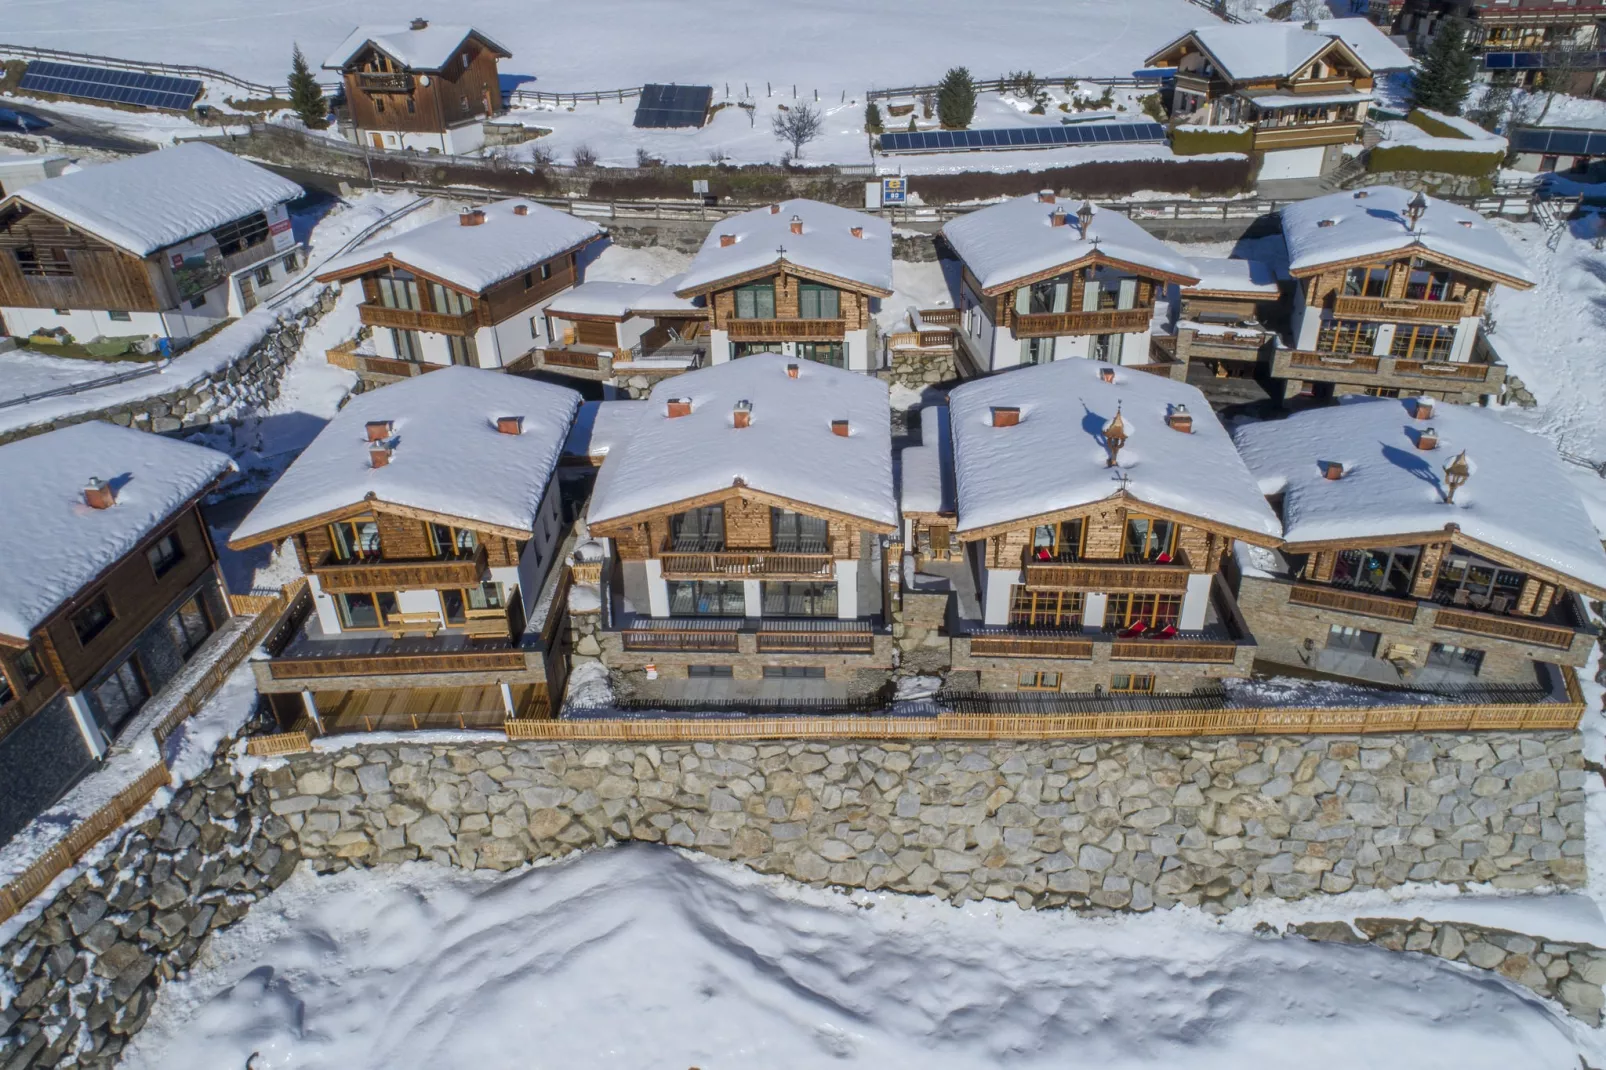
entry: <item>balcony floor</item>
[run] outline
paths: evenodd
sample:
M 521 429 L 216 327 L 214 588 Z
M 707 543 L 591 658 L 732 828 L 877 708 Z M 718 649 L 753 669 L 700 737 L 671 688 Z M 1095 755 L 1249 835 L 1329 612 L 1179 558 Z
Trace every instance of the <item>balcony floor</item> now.
M 302 627 L 278 657 L 285 659 L 346 658 L 385 656 L 438 654 L 499 649 L 524 649 L 526 642 L 509 644 L 485 639 L 476 640 L 457 630 L 446 628 L 432 637 L 414 636 L 395 638 L 383 632 L 326 634 L 322 629 L 315 614 L 309 616 Z M 527 629 L 524 640 L 534 640 L 534 636 Z

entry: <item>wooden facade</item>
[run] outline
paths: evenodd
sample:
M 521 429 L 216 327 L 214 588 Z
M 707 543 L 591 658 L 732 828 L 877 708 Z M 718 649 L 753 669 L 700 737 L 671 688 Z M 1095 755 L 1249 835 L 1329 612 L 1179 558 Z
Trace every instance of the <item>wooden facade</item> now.
M 495 115 L 502 110 L 497 62 L 508 55 L 480 36 L 471 32 L 443 65 L 433 68 L 410 68 L 370 42 L 349 59 L 341 69 L 347 103 L 353 122 L 359 130 L 401 133 L 441 133 L 466 122 Z
M 891 295 L 889 291 L 849 279 L 807 269 L 779 259 L 775 264 L 679 293 L 681 297 L 703 296 L 706 302 L 710 330 L 725 331 L 733 343 L 804 342 L 841 342 L 848 332 L 872 328 L 872 300 Z M 774 290 L 774 316 L 759 318 L 739 316 L 737 292 L 743 286 L 770 283 Z M 802 314 L 800 295 L 804 284 L 824 285 L 837 292 L 838 315 L 830 318 L 805 318 Z
M 18 201 L 0 209 L 0 306 L 160 312 L 176 304 L 176 294 L 170 296 L 157 264 L 149 258 L 140 258 Z

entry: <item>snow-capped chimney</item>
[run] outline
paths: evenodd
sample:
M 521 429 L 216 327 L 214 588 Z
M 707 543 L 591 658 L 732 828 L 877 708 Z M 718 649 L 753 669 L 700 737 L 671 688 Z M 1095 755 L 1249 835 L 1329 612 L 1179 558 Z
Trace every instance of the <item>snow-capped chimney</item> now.
M 855 226 L 850 229 L 850 235 L 857 239 L 863 239 L 863 226 Z
M 1436 449 L 1438 445 L 1438 437 L 1436 428 L 1429 426 L 1418 434 L 1416 445 L 1419 450 L 1428 451 Z
M 514 206 L 512 210 L 513 214 L 520 216 L 527 216 L 529 213 L 529 205 L 520 203 Z
M 1020 419 L 1020 408 L 1013 406 L 993 406 L 991 409 L 992 427 L 1006 427 L 1019 425 Z
M 1340 462 L 1330 461 L 1325 463 L 1324 474 L 1325 478 L 1329 480 L 1338 480 L 1343 477 L 1345 470 L 1344 465 Z
M 1051 189 L 1045 189 L 1038 192 L 1038 199 L 1040 203 L 1047 204 L 1054 204 L 1056 200 L 1055 192 Z
M 1166 425 L 1174 430 L 1184 433 L 1192 433 L 1192 416 L 1188 411 L 1186 405 L 1180 403 L 1171 407 L 1166 417 Z
M 781 207 L 779 203 L 772 203 L 770 207 L 770 214 L 779 214 L 781 210 Z
M 429 24 L 427 19 L 419 17 L 411 19 L 410 29 L 414 31 L 426 30 Z
M 1419 397 L 1414 400 L 1412 418 L 1416 420 L 1427 420 L 1432 418 L 1434 410 L 1434 400 L 1430 397 Z
M 740 429 L 750 427 L 752 405 L 749 400 L 743 399 L 736 402 L 732 415 L 734 427 Z
M 691 398 L 669 398 L 666 405 L 666 418 L 673 419 L 690 415 L 692 408 Z
M 1115 371 L 1113 367 L 1106 366 L 1099 369 L 1099 376 L 1102 382 L 1109 384 L 1114 382 L 1115 378 Z
M 1050 222 L 1052 227 L 1063 227 L 1067 225 L 1068 219 L 1068 214 L 1062 207 L 1057 207 L 1050 215 Z
M 795 235 L 801 235 L 803 232 L 803 222 L 800 216 L 794 215 L 790 221 L 790 232 Z
M 370 467 L 376 469 L 384 467 L 390 463 L 393 453 L 390 447 L 382 445 L 372 445 L 370 449 Z
M 497 419 L 496 426 L 498 433 L 506 435 L 522 435 L 523 416 L 502 416 Z
M 101 510 L 111 508 L 115 503 L 116 498 L 114 490 L 104 481 L 96 476 L 88 481 L 83 490 L 83 497 L 85 504 L 94 509 Z
M 720 247 L 728 247 L 734 245 L 737 239 L 735 234 L 720 234 L 719 241 Z
M 377 442 L 391 437 L 393 429 L 393 422 L 389 420 L 376 420 L 365 423 L 366 438 L 370 442 Z
M 477 226 L 483 224 L 486 219 L 485 211 L 476 208 L 464 211 L 460 213 L 459 220 L 461 226 Z
M 850 421 L 846 419 L 831 420 L 831 429 L 833 434 L 840 437 L 850 437 Z
M 800 375 L 800 366 L 796 363 L 789 363 L 786 367 L 786 372 L 788 377 L 794 379 L 798 379 Z

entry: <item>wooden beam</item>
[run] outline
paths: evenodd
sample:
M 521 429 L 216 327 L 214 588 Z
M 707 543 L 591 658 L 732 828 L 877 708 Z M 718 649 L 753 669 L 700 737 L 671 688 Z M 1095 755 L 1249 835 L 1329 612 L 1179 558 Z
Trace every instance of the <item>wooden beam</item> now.
M 479 533 L 496 535 L 522 542 L 532 537 L 531 531 L 494 524 L 483 520 L 463 517 L 383 501 L 376 498 L 366 498 L 353 503 L 310 516 L 249 536 L 229 540 L 228 547 L 233 550 L 241 550 L 264 544 L 280 542 L 287 537 L 337 521 L 371 513 L 382 512 L 413 519 L 471 529 Z
M 995 284 L 982 290 L 983 296 L 995 297 L 1037 281 L 1042 281 L 1090 265 L 1100 265 L 1128 271 L 1140 277 L 1185 285 L 1202 281 L 1196 277 L 1167 272 L 1150 266 L 1114 259 L 1097 250 L 1093 250 L 1083 257 L 1003 283 Z
M 773 506 L 816 517 L 848 521 L 861 528 L 880 534 L 890 534 L 897 530 L 896 526 L 770 493 L 748 486 L 733 486 L 658 505 L 651 508 L 600 520 L 587 520 L 592 532 L 604 536 L 656 519 L 663 518 L 695 508 L 740 499 Z
M 1225 524 L 1145 501 L 1126 491 L 1118 491 L 1106 498 L 1046 513 L 1030 515 L 983 527 L 956 531 L 954 537 L 963 542 L 970 542 L 1016 530 L 1081 518 L 1117 504 L 1142 514 L 1172 521 L 1267 548 L 1279 548 L 1283 543 L 1278 536 Z
M 677 297 L 687 298 L 709 294 L 781 273 L 824 283 L 865 295 L 884 297 L 892 296 L 893 291 L 806 267 L 795 262 L 778 258 L 772 263 L 675 292 Z

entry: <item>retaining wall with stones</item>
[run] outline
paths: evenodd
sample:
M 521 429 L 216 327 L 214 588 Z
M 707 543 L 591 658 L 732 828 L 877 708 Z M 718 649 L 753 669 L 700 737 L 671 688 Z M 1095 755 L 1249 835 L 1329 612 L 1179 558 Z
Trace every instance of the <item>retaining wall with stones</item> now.
M 481 743 L 371 745 L 298 755 L 258 777 L 309 859 L 321 869 L 426 858 L 457 866 L 503 869 L 592 845 L 635 839 L 691 847 L 804 882 L 935 894 L 956 901 L 1010 898 L 1024 905 L 1139 910 L 1182 903 L 1222 912 L 1266 895 L 1288 898 L 1421 881 L 1486 882 L 1508 890 L 1584 883 L 1583 762 L 1576 734 L 1490 735 L 936 744 L 828 743 L 613 745 Z

